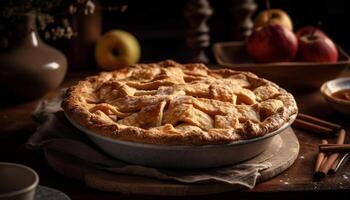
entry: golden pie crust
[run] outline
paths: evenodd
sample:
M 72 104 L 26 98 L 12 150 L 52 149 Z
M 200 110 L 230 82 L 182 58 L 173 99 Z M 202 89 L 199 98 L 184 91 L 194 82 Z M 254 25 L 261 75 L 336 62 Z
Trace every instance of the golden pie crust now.
M 103 72 L 96 76 L 89 77 L 68 89 L 67 95 L 62 104 L 65 113 L 74 121 L 97 134 L 120 140 L 162 145 L 197 145 L 220 144 L 262 136 L 279 128 L 290 120 L 291 116 L 297 113 L 297 105 L 292 95 L 272 82 L 258 77 L 252 73 L 235 71 L 227 69 L 208 69 L 204 64 L 180 64 L 170 60 L 157 63 L 145 64 L 137 64 L 128 68 L 112 72 Z

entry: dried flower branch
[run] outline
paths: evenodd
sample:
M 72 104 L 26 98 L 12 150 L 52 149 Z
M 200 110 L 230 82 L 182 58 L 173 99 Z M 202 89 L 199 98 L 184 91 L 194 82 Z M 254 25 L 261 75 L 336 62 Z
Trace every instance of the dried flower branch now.
M 56 40 L 60 38 L 70 39 L 78 34 L 73 29 L 68 19 L 68 16 L 79 14 L 89 15 L 94 14 L 97 8 L 96 7 L 95 0 L 0 0 L 0 48 L 6 48 L 9 44 L 10 39 L 15 32 L 16 26 L 20 26 L 17 21 L 16 16 L 22 15 L 29 12 L 36 13 L 37 19 L 37 29 L 44 32 L 45 39 L 51 39 Z M 124 5 L 122 6 L 111 6 L 100 9 L 111 11 L 118 11 L 125 12 L 128 7 Z

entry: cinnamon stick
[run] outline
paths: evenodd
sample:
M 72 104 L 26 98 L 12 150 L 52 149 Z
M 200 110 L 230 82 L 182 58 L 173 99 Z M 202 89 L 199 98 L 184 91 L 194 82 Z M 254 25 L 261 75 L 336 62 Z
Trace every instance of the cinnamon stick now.
M 336 161 L 339 156 L 339 153 L 332 153 L 328 158 L 326 162 L 320 166 L 320 168 L 319 172 L 324 174 L 324 176 L 325 176 L 333 165 L 335 161 Z M 346 135 L 346 133 L 344 129 L 342 129 L 339 131 L 339 135 L 338 135 L 336 144 L 344 144 L 345 139 Z
M 323 145 L 319 145 L 319 150 L 322 152 L 329 152 L 346 153 L 350 153 L 350 144 L 321 144 Z
M 333 135 L 334 131 L 332 129 L 325 127 L 309 122 L 300 119 L 296 119 L 293 124 L 293 126 L 306 130 L 320 134 L 324 136 L 329 136 Z
M 322 172 L 318 170 L 318 172 L 317 170 L 314 174 L 314 181 L 322 180 L 322 179 L 327 175 Z M 328 159 L 327 155 L 326 154 L 320 166 L 324 165 L 327 161 Z
M 324 127 L 335 130 L 339 130 L 343 127 L 342 126 L 337 124 L 320 119 L 312 116 L 300 113 L 299 113 L 297 117 L 299 119 L 304 120 L 302 121 L 307 121 L 312 123 L 317 124 Z
M 337 172 L 335 171 L 341 159 L 341 156 L 338 156 L 337 160 L 334 162 L 327 174 L 330 175 L 334 174 Z
M 314 173 L 317 173 L 319 170 L 322 163 L 326 157 L 325 153 L 323 152 L 319 152 L 319 153 L 316 160 L 314 171 Z M 328 144 L 328 141 L 326 140 L 322 140 L 321 144 Z

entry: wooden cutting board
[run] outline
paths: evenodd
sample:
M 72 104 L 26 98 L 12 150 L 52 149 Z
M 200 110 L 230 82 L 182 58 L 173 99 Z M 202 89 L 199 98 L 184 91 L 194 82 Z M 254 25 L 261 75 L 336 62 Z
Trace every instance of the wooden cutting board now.
M 90 187 L 99 190 L 113 192 L 119 192 L 131 194 L 165 195 L 173 196 L 200 195 L 224 192 L 240 189 L 243 186 L 218 183 L 186 184 L 173 181 L 167 181 L 138 176 L 124 175 L 115 174 L 94 168 L 72 157 L 69 157 L 61 153 L 46 149 L 45 152 L 49 165 L 64 176 L 81 179 Z M 292 128 L 288 128 L 277 136 L 280 142 L 273 142 L 264 153 L 258 156 L 268 156 L 268 152 L 274 152 L 273 157 L 269 156 L 265 162 L 271 163 L 271 167 L 261 172 L 261 174 L 258 178 L 257 182 L 265 181 L 281 173 L 293 164 L 297 157 L 299 152 L 299 144 Z M 274 150 L 279 147 L 278 153 Z

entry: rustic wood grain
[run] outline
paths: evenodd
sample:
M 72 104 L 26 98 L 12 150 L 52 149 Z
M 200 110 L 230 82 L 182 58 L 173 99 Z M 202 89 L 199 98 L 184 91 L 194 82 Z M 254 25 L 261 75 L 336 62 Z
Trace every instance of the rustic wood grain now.
M 65 176 L 83 180 L 89 187 L 104 191 L 109 191 L 134 194 L 141 194 L 169 196 L 175 196 L 200 195 L 224 192 L 242 189 L 242 187 L 238 185 L 231 185 L 222 183 L 212 182 L 204 184 L 188 184 L 172 181 L 167 181 L 144 177 L 141 176 L 123 175 L 107 172 L 86 164 L 83 161 L 65 153 L 59 152 L 49 148 L 45 148 L 45 152 L 49 165 L 61 174 Z M 277 136 L 265 152 L 256 157 L 256 162 L 267 162 L 271 164 L 271 167 L 261 172 L 257 182 L 263 182 L 275 176 L 290 167 L 298 156 L 299 148 L 299 144 L 294 132 L 291 128 L 287 128 L 284 132 Z
M 135 195 L 124 195 L 117 193 L 102 192 L 90 189 L 80 181 L 63 177 L 48 166 L 44 157 L 43 152 L 29 150 L 24 147 L 25 142 L 29 135 L 35 130 L 36 124 L 31 118 L 31 113 L 35 108 L 37 101 L 22 103 L 2 103 L 0 107 L 0 161 L 6 161 L 20 163 L 27 165 L 35 169 L 38 173 L 40 177 L 40 184 L 55 188 L 61 190 L 66 193 L 73 199 L 82 199 L 86 200 L 93 199 L 182 199 L 173 197 L 162 197 Z M 278 176 L 268 181 L 259 184 L 252 190 L 245 190 L 239 193 L 234 192 L 190 198 L 193 199 L 230 199 L 237 198 L 252 199 L 261 198 L 266 199 L 283 197 L 283 199 L 310 198 L 324 197 L 331 194 L 338 199 L 349 199 L 350 191 L 350 164 L 348 163 L 336 174 L 328 177 L 324 180 L 320 182 L 312 182 L 312 175 L 314 164 L 318 151 L 318 145 L 322 138 L 310 133 L 300 130 L 295 130 L 300 143 L 300 153 L 295 163 L 287 170 Z M 299 107 L 302 113 L 312 115 L 345 126 L 348 133 L 350 126 L 350 118 L 333 110 L 322 97 L 318 91 L 311 93 L 294 93 Z M 63 86 L 65 87 L 74 83 L 90 73 L 85 74 L 70 74 L 67 78 Z M 49 98 L 57 94 L 57 90 L 44 97 Z M 335 142 L 335 138 L 328 141 Z M 346 143 L 350 142 L 348 136 Z M 299 191 L 294 193 L 289 193 L 291 191 Z M 348 71 L 345 75 L 350 75 Z

